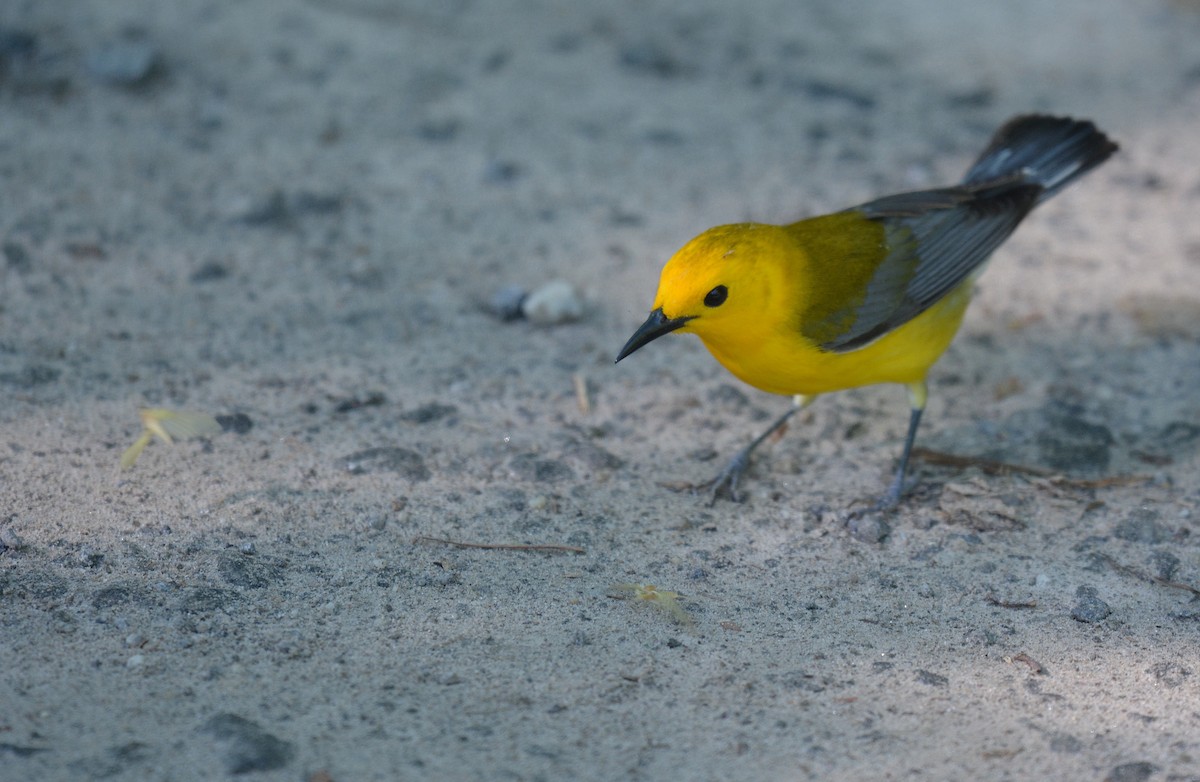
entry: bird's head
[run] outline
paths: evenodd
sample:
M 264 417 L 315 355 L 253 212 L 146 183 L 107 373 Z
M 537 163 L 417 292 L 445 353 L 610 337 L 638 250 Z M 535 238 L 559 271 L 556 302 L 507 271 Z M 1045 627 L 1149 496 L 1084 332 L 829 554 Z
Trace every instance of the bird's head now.
M 764 336 L 774 325 L 771 321 L 771 300 L 779 294 L 783 276 L 782 264 L 777 261 L 785 251 L 779 243 L 787 240 L 774 225 L 743 223 L 712 228 L 691 240 L 672 257 L 663 268 L 653 308 L 648 318 L 633 334 L 617 356 L 619 361 L 650 342 L 670 332 L 695 333 L 711 348 L 719 346 L 728 348 Z

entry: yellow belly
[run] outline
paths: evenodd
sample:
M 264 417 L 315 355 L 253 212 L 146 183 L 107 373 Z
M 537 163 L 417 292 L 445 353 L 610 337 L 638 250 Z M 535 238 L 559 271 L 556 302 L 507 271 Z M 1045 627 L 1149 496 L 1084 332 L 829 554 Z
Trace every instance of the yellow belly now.
M 940 301 L 918 316 L 862 348 L 845 353 L 823 352 L 798 333 L 783 333 L 749 344 L 741 340 L 718 344 L 711 339 L 702 338 L 707 348 L 722 365 L 741 380 L 764 391 L 787 395 L 814 395 L 879 383 L 915 383 L 924 380 L 930 368 L 948 347 L 960 325 L 973 288 L 975 274 Z

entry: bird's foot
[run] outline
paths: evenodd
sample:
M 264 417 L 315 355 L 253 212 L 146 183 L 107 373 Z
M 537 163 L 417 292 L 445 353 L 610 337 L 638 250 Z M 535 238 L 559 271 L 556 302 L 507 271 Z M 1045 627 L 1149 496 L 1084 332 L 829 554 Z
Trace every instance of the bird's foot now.
M 897 474 L 882 497 L 869 509 L 879 513 L 895 510 L 906 489 L 916 484 L 915 480 L 906 486 L 905 478 L 906 473 L 902 468 Z
M 903 480 L 898 478 L 878 501 L 868 506 L 855 508 L 847 512 L 845 519 L 846 530 L 856 539 L 864 543 L 878 544 L 891 534 L 890 517 L 898 505 L 903 492 Z
M 739 480 L 749 464 L 750 449 L 743 449 L 735 455 L 721 472 L 710 481 L 693 486 L 695 490 L 702 490 L 710 492 L 709 501 L 709 507 L 713 506 L 720 497 L 724 497 L 735 503 L 741 502 L 743 498 L 737 491 Z
M 876 506 L 866 508 L 858 508 L 847 512 L 845 519 L 845 527 L 852 537 L 864 543 L 878 544 L 891 533 L 891 527 L 887 520 L 885 512 L 878 510 Z

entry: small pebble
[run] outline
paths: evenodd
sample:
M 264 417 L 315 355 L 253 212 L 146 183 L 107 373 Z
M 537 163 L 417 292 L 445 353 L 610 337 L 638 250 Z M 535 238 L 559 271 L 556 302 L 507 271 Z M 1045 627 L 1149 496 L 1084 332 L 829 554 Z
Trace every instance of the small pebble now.
M 21 537 L 10 527 L 0 528 L 0 547 L 14 550 L 19 550 L 25 548 L 25 543 Z
M 925 670 L 918 670 L 916 677 L 917 681 L 923 684 L 930 686 L 944 687 L 950 683 L 947 677 Z
M 125 646 L 132 648 L 139 648 L 146 643 L 146 638 L 139 633 L 135 633 L 128 635 L 125 639 Z
M 271 771 L 283 768 L 291 762 L 296 752 L 295 745 L 291 742 L 283 740 L 266 731 L 256 722 L 232 713 L 220 713 L 205 723 L 203 730 L 211 735 L 220 743 L 226 772 L 231 775 L 239 775 L 251 772 Z
M 879 514 L 871 513 L 865 513 L 851 518 L 847 523 L 847 529 L 854 538 L 865 543 L 876 544 L 883 540 L 890 532 L 890 527 Z
M 222 430 L 227 432 L 231 431 L 237 434 L 244 434 L 252 429 L 253 423 L 249 416 L 243 413 L 237 413 L 226 415 L 218 415 L 214 416 L 215 420 L 221 426 Z
M 521 286 L 514 284 L 508 284 L 495 291 L 488 299 L 486 307 L 487 311 L 500 320 L 506 322 L 521 319 L 524 315 L 522 307 L 529 293 Z
M 1121 764 L 1113 768 L 1105 778 L 1105 782 L 1145 782 L 1159 770 L 1158 765 L 1145 761 Z
M 1104 601 L 1097 596 L 1097 591 L 1094 587 L 1086 586 L 1080 586 L 1076 593 L 1077 601 L 1071 612 L 1072 619 L 1086 623 L 1097 623 L 1102 621 L 1111 614 L 1111 607 Z
M 85 545 L 76 553 L 76 560 L 80 566 L 88 568 L 96 568 L 104 561 L 104 554 L 97 552 L 91 546 Z
M 538 325 L 556 325 L 576 321 L 582 317 L 584 309 L 583 301 L 576 289 L 569 283 L 556 279 L 536 289 L 522 302 L 522 311 L 529 320 Z
M 160 63 L 160 55 L 156 47 L 146 41 L 134 40 L 126 40 L 109 43 L 92 50 L 86 55 L 86 66 L 89 73 L 98 80 L 112 85 L 124 87 L 137 87 L 149 81 L 154 75 Z
M 125 666 L 128 668 L 136 668 L 142 666 L 145 661 L 144 655 L 139 654 L 131 656 L 127 661 Z

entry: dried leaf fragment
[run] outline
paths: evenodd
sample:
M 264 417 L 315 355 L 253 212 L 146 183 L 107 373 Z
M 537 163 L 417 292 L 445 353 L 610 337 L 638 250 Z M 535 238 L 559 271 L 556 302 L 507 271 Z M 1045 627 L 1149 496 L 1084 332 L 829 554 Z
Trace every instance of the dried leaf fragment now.
M 183 411 L 175 411 L 161 408 L 139 409 L 139 416 L 143 425 L 143 430 L 139 437 L 121 456 L 120 465 L 121 469 L 127 469 L 135 463 L 142 451 L 155 436 L 165 443 L 172 444 L 175 439 L 187 439 L 222 432 L 222 427 L 213 416 L 203 413 Z
M 678 602 L 682 595 L 676 592 L 661 590 L 654 585 L 644 584 L 623 583 L 614 585 L 611 590 L 614 594 L 609 595 L 619 599 L 630 599 L 650 602 L 670 615 L 675 622 L 681 625 L 689 625 L 693 623 L 692 619 Z

